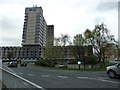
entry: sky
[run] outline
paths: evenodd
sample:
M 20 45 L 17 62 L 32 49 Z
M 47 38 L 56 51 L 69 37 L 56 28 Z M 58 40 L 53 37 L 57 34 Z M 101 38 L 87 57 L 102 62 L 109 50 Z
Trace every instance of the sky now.
M 75 36 L 77 34 L 83 34 L 86 29 L 94 30 L 95 25 L 103 23 L 106 24 L 106 25 L 110 32 L 110 34 L 114 35 L 116 40 L 118 39 L 118 0 L 75 0 L 0 0 L 0 46 L 21 46 L 22 37 L 25 12 L 25 7 L 33 7 L 33 5 L 41 6 L 43 9 L 43 15 L 48 25 L 54 25 L 54 35 L 55 37 L 59 37 L 62 34 L 68 34 L 72 37 L 71 38 Z

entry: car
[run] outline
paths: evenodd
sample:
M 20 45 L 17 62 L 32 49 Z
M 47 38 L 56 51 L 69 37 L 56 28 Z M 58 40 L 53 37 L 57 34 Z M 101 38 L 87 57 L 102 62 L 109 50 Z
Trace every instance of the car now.
M 109 66 L 106 68 L 108 76 L 111 78 L 114 78 L 118 76 L 119 78 L 120 76 L 120 63 L 117 63 L 117 64 L 110 66 Z
M 58 67 L 61 68 L 66 68 L 68 67 L 62 64 L 59 64 Z
M 109 60 L 109 62 L 116 63 L 120 63 L 120 59 L 112 59 L 114 60 Z
M 18 67 L 18 65 L 17 61 L 12 61 L 8 63 L 8 67 Z
M 27 66 L 27 63 L 25 62 L 21 62 L 20 66 Z
M 120 60 L 118 59 L 114 60 L 120 62 Z

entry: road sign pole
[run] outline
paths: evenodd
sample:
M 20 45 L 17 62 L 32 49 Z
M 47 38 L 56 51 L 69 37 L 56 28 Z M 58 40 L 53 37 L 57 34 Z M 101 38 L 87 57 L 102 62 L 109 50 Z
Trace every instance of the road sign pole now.
M 79 70 L 80 68 L 80 63 L 79 65 Z
M 79 68 L 80 70 L 80 67 L 81 61 L 78 61 Z

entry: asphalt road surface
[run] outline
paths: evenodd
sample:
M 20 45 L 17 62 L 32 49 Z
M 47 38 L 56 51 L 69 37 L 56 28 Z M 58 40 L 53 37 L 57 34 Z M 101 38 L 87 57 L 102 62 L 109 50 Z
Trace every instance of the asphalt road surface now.
M 26 66 L 28 67 L 23 67 L 19 66 L 16 68 L 8 68 L 7 65 L 3 65 L 3 69 L 4 68 L 12 72 L 13 73 L 15 73 L 20 76 L 40 86 L 44 88 L 119 88 L 120 86 L 120 80 L 118 78 L 112 79 L 107 76 L 106 71 L 80 71 L 66 70 L 50 69 L 36 66 L 30 65 Z

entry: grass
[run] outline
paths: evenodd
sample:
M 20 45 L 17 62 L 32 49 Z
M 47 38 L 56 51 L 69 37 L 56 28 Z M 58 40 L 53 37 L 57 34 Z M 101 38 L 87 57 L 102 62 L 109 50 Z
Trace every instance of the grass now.
M 43 66 L 33 65 L 36 66 L 46 68 L 53 69 L 66 70 L 74 70 L 87 71 L 101 71 L 106 70 L 107 65 L 108 66 L 115 65 L 117 63 L 108 62 L 110 63 L 106 63 L 105 66 L 104 66 L 97 68 L 90 68 L 92 69 L 84 68 L 86 69 L 82 68 L 81 69 L 77 68 L 61 68 L 51 67 Z

